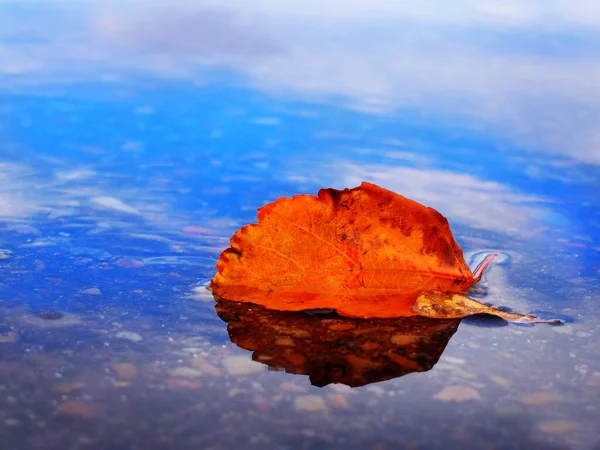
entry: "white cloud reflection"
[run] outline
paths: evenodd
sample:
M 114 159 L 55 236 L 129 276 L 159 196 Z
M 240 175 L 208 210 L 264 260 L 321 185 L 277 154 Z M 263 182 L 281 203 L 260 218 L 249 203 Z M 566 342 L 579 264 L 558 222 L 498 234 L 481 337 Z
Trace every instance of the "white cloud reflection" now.
M 31 215 L 45 210 L 44 206 L 32 199 L 31 190 L 25 188 L 26 182 L 24 181 L 32 172 L 25 166 L 18 164 L 9 163 L 0 161 L 0 220 L 8 222 L 18 222 Z
M 182 198 L 171 191 L 164 191 L 165 180 L 150 177 L 142 186 L 114 183 L 116 174 L 110 170 L 97 168 L 93 170 L 88 167 L 71 167 L 67 169 L 68 163 L 56 159 L 53 164 L 57 168 L 50 174 L 30 168 L 26 164 L 0 163 L 0 228 L 5 228 L 29 235 L 37 235 L 35 239 L 24 243 L 10 242 L 10 245 L 33 246 L 61 246 L 66 249 L 81 246 L 81 241 L 88 241 L 88 245 L 108 247 L 121 237 L 126 236 L 136 241 L 139 249 L 146 249 L 148 238 L 168 244 L 171 253 L 209 253 L 215 256 L 219 254 L 232 232 L 242 224 L 231 220 L 227 222 L 210 210 L 196 209 L 192 212 L 179 205 Z M 199 228 L 203 232 L 196 235 L 185 232 L 189 229 Z M 74 229 L 81 230 L 75 235 L 71 235 Z M 95 250 L 108 255 L 103 249 Z
M 520 145 L 588 163 L 600 164 L 600 38 L 600 5 L 586 0 L 466 1 L 308 0 L 289 2 L 270 0 L 220 2 L 201 0 L 197 1 L 159 2 L 90 2 L 87 7 L 80 6 L 70 25 L 63 28 L 36 23 L 36 34 L 45 38 L 32 41 L 7 40 L 0 44 L 1 71 L 13 81 L 46 82 L 91 77 L 119 82 L 129 70 L 202 82 L 205 68 L 227 68 L 245 76 L 248 83 L 254 88 L 309 100 L 345 99 L 346 106 L 369 112 L 386 112 L 402 109 L 414 110 L 430 116 L 447 116 L 510 138 Z M 0 23 L 6 37 L 12 22 Z

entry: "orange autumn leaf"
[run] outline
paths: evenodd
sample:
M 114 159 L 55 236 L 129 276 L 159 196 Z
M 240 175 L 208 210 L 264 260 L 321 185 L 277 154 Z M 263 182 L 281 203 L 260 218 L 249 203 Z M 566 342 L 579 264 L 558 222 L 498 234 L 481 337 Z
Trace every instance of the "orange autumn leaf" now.
M 378 186 L 366 182 L 351 190 L 320 189 L 318 196 L 302 195 L 279 199 L 258 209 L 258 223 L 244 226 L 234 234 L 230 241 L 231 248 L 224 250 L 217 264 L 218 273 L 214 276 L 210 287 L 215 295 L 231 300 L 252 302 L 272 309 L 293 311 L 323 308 L 335 309 L 339 314 L 354 317 L 408 317 L 418 315 L 441 318 L 457 318 L 481 312 L 496 314 L 510 320 L 533 321 L 531 317 L 507 313 L 488 307 L 468 298 L 465 294 L 481 273 L 474 276 L 464 259 L 462 251 L 452 234 L 447 220 L 435 210 Z

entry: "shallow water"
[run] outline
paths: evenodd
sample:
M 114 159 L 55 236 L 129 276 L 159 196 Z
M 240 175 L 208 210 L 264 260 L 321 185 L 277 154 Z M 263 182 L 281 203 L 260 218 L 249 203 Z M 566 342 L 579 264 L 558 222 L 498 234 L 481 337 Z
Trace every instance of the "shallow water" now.
M 208 2 L 146 5 L 91 2 L 86 6 L 3 3 L 0 7 L 0 437 L 3 449 L 273 448 L 280 449 L 497 448 L 592 449 L 600 445 L 600 178 L 597 122 L 600 113 L 599 12 L 581 2 L 469 6 L 465 0 L 444 8 L 376 2 L 279 4 L 266 1 L 252 6 L 233 0 L 225 6 Z M 204 286 L 213 275 L 216 260 L 236 228 L 256 220 L 256 208 L 281 196 L 315 192 L 322 187 L 354 187 L 365 179 L 434 207 L 446 216 L 472 267 L 492 250 L 501 254 L 471 295 L 486 303 L 564 320 L 564 326 L 521 326 L 483 317 L 448 322 L 356 321 L 328 315 L 281 314 L 237 305 L 217 305 Z

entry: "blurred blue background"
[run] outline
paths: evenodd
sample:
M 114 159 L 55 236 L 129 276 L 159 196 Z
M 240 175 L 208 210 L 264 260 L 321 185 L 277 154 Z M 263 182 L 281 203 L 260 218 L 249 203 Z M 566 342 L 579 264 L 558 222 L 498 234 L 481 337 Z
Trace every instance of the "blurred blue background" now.
M 506 327 L 491 330 L 464 323 L 448 348 L 446 367 L 468 360 L 470 377 L 455 371 L 447 379 L 443 367 L 424 376 L 381 383 L 384 396 L 408 388 L 412 406 L 431 396 L 425 385 L 449 379 L 492 394 L 477 403 L 483 407 L 533 419 L 530 445 L 588 448 L 596 442 L 599 419 L 596 383 L 600 383 L 598 341 L 600 254 L 600 7 L 586 0 L 414 2 L 404 1 L 181 1 L 169 2 L 0 2 L 0 226 L 2 325 L 0 336 L 17 336 L 3 363 L 40 369 L 22 358 L 32 342 L 43 347 L 45 334 L 27 340 L 28 327 L 43 326 L 29 320 L 37 311 L 58 310 L 107 327 L 125 315 L 134 329 L 177 342 L 193 333 L 212 342 L 206 358 L 219 366 L 221 345 L 250 359 L 250 354 L 232 347 L 202 285 L 212 277 L 216 260 L 236 228 L 254 221 L 256 208 L 278 197 L 315 192 L 322 187 L 345 188 L 368 180 L 440 210 L 447 218 L 468 259 L 492 250 L 503 254 L 486 279 L 486 301 L 524 312 L 536 310 L 575 321 L 558 329 Z M 543 388 L 562 398 L 543 410 L 525 402 L 512 410 L 501 399 Z M 219 409 L 255 408 L 256 398 L 245 398 L 235 407 L 223 400 L 238 381 L 213 389 Z M 20 449 L 44 444 L 28 436 L 20 424 L 6 432 L 5 440 Z M 375 393 L 359 390 L 347 420 L 355 421 Z M 291 412 L 294 403 L 280 407 L 309 427 L 316 426 L 314 413 Z M 442 435 L 425 433 L 416 440 L 429 449 L 448 441 Z M 272 409 L 261 423 L 245 418 L 268 437 L 275 421 Z M 129 355 L 141 367 L 160 357 L 131 349 Z M 437 427 L 439 416 L 433 407 L 422 407 L 422 420 Z M 399 445 L 393 428 L 382 425 L 381 437 L 387 445 Z M 312 449 L 326 432 L 317 430 L 299 440 Z M 286 383 L 286 374 L 269 373 L 245 380 L 256 384 L 266 377 Z M 67 326 L 58 341 L 63 352 L 75 338 Z M 89 368 L 84 360 L 72 366 L 74 380 Z M 17 405 L 3 411 L 6 421 L 26 410 Z M 529 364 L 506 366 L 501 351 Z M 475 410 L 466 406 L 455 417 L 466 422 Z M 43 389 L 36 399 L 50 406 L 53 395 Z M 135 433 L 120 443 L 127 449 L 140 442 Z M 326 422 L 335 436 L 340 423 L 330 415 Z M 393 404 L 387 406 L 393 420 L 405 415 Z M 271 405 L 279 393 L 267 391 L 264 402 Z M 106 346 L 105 367 L 117 357 Z M 263 445 L 287 446 L 280 436 Z M 65 432 L 59 445 L 70 443 L 74 434 Z M 238 440 L 246 440 L 251 433 L 237 428 Z M 151 407 L 176 407 L 162 399 Z M 25 396 L 25 387 L 17 384 L 11 388 Z M 493 423 L 480 434 L 492 436 Z M 97 445 L 118 445 L 98 438 Z M 503 428 L 514 433 L 512 421 Z

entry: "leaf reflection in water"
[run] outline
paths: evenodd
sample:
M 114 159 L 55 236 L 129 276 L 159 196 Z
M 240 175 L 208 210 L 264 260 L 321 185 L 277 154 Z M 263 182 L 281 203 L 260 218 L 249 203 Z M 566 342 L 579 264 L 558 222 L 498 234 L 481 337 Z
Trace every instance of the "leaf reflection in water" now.
M 319 387 L 334 383 L 341 383 L 352 387 L 356 387 L 400 377 L 410 373 L 428 371 L 436 364 L 450 339 L 457 330 L 460 320 L 436 320 L 418 317 L 383 319 L 365 319 L 347 318 L 331 313 L 309 315 L 303 312 L 290 312 L 270 310 L 251 303 L 229 301 L 215 296 L 217 303 L 215 308 L 220 318 L 228 324 L 227 328 L 231 341 L 239 347 L 253 352 L 252 359 L 267 365 L 274 370 L 283 370 L 288 373 L 308 375 L 312 384 Z

